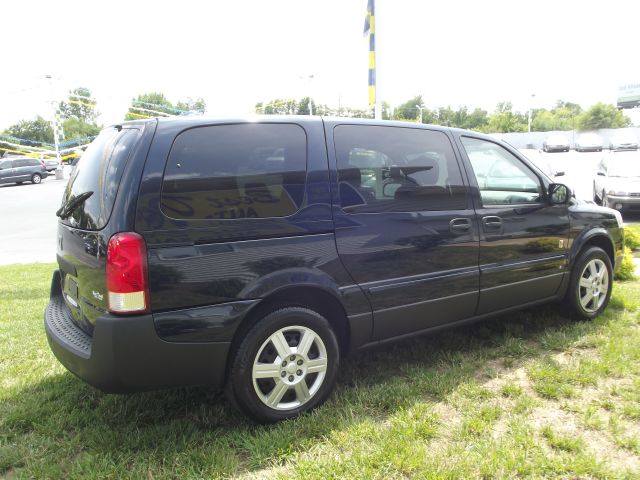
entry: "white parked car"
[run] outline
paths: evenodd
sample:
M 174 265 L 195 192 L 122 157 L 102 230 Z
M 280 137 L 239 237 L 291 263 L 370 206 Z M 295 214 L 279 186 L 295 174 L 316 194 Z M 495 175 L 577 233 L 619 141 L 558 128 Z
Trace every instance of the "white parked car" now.
M 609 146 L 610 150 L 638 150 L 638 138 L 634 132 L 625 130 L 614 133 L 611 137 Z
M 602 138 L 598 135 L 594 133 L 585 133 L 580 135 L 577 139 L 575 143 L 575 150 L 581 152 L 592 151 L 596 151 L 600 152 L 603 148 L 603 143 Z

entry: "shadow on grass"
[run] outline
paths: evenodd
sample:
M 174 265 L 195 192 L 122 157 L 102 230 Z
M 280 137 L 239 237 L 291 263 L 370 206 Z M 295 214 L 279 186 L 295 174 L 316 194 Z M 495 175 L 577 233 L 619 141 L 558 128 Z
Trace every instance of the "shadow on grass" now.
M 82 475 L 86 471 L 95 475 L 135 476 L 150 472 L 205 476 L 237 474 L 274 465 L 332 435 L 355 428 L 361 423 L 390 416 L 419 402 L 433 403 L 443 399 L 463 383 L 474 382 L 493 361 L 500 360 L 506 365 L 528 358 L 542 357 L 600 329 L 616 315 L 614 307 L 595 322 L 574 322 L 558 315 L 556 306 L 545 306 L 425 337 L 408 340 L 388 347 L 356 354 L 344 362 L 335 394 L 325 406 L 298 419 L 269 426 L 255 425 L 228 405 L 221 394 L 205 388 L 191 388 L 127 395 L 105 395 L 67 373 L 51 376 L 31 386 L 4 397 L 4 419 L 0 420 L 0 474 L 23 467 L 28 476 L 51 476 Z

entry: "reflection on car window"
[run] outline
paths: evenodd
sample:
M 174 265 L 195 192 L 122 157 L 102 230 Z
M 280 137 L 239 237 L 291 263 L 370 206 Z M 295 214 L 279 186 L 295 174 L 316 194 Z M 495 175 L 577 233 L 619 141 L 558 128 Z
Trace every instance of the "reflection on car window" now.
M 303 203 L 305 192 L 307 143 L 305 131 L 299 125 L 289 124 L 252 124 L 218 125 L 193 128 L 185 131 L 176 137 L 167 162 L 162 187 L 161 208 L 164 214 L 172 218 L 194 220 L 284 217 L 296 213 Z
M 444 133 L 435 131 L 394 127 L 351 125 L 339 125 L 334 130 L 334 136 L 338 166 L 340 202 L 344 211 L 351 213 L 365 213 L 458 210 L 466 208 L 466 192 L 451 144 Z
M 468 137 L 461 137 L 462 141 L 472 166 L 479 187 L 483 205 L 523 204 L 540 202 L 542 197 L 542 188 L 538 177 L 516 157 L 503 147 L 492 142 Z

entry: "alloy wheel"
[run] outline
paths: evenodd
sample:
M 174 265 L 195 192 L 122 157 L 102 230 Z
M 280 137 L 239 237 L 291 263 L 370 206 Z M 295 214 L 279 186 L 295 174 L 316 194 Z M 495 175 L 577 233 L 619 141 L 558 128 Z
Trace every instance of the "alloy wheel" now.
M 594 313 L 601 307 L 606 300 L 609 286 L 609 274 L 606 265 L 601 259 L 595 258 L 588 262 L 585 266 L 581 274 L 579 284 L 579 298 L 582 308 L 589 313 Z
M 275 410 L 288 410 L 300 407 L 308 402 L 319 390 L 325 378 L 327 370 L 327 350 L 320 336 L 310 328 L 301 326 L 287 326 L 276 331 L 261 345 L 254 360 L 252 370 L 252 380 L 255 392 L 263 404 Z

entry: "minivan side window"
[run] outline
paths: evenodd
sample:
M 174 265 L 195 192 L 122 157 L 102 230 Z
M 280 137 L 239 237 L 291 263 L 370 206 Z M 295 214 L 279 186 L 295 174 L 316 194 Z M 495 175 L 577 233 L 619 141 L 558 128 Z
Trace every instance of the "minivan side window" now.
M 337 161 L 340 201 L 342 209 L 349 213 L 367 213 L 460 210 L 467 207 L 466 191 L 454 152 L 448 137 L 442 132 L 430 130 L 399 127 L 356 125 L 339 125 L 333 130 Z
M 164 174 L 161 196 L 161 208 L 164 214 L 171 218 L 192 220 L 283 217 L 291 215 L 298 211 L 304 201 L 307 157 L 307 144 L 306 133 L 300 126 L 292 124 L 270 124 L 250 123 L 199 127 L 186 130 L 177 136 L 170 152 Z
M 543 192 L 540 180 L 536 174 L 519 159 L 503 147 L 490 141 L 462 136 L 461 139 L 473 169 L 474 174 L 478 184 L 483 205 L 531 204 L 542 202 Z

